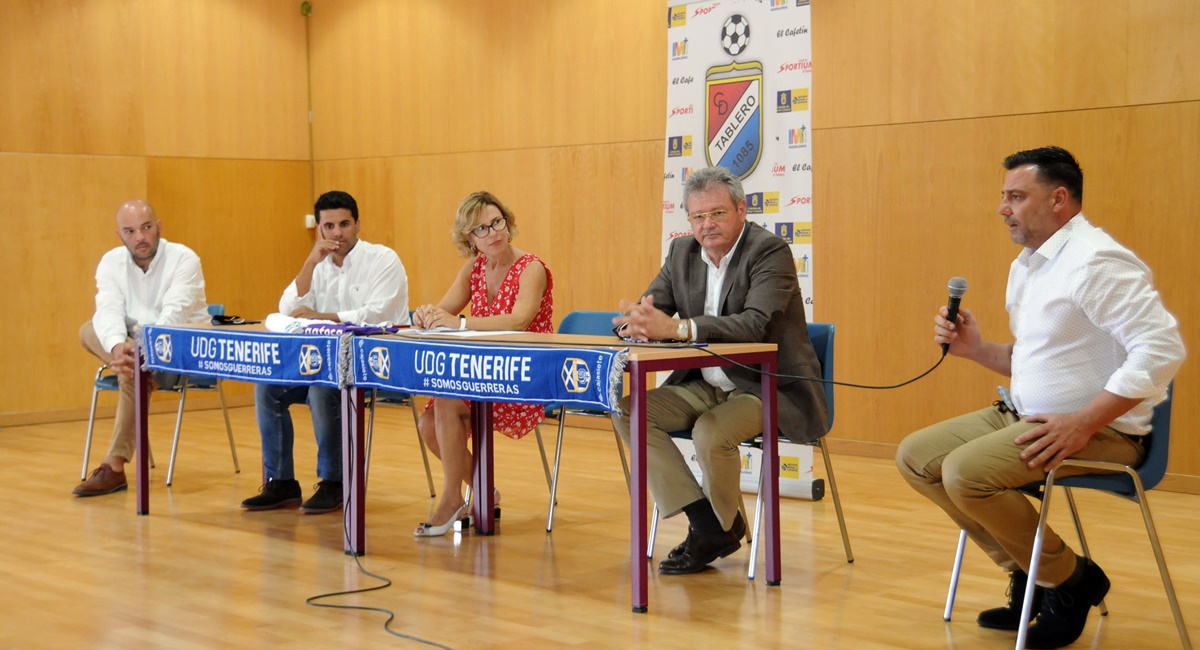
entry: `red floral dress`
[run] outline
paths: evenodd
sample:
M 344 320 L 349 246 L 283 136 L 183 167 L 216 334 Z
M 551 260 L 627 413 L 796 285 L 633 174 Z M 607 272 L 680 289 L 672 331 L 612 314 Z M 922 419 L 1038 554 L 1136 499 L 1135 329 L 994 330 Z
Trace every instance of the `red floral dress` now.
M 481 317 L 510 314 L 514 306 L 519 288 L 519 278 L 527 266 L 533 261 L 542 262 L 536 256 L 527 253 L 515 261 L 502 282 L 493 299 L 489 302 L 487 297 L 486 270 L 487 258 L 482 254 L 478 255 L 470 274 L 471 310 L 472 316 Z M 508 403 L 494 403 L 493 408 L 493 431 L 514 439 L 521 439 L 545 419 L 545 405 Z M 546 266 L 547 284 L 537 314 L 525 331 L 551 334 L 554 330 L 552 322 L 553 304 L 553 282 L 550 269 Z M 431 400 L 427 409 L 434 404 Z

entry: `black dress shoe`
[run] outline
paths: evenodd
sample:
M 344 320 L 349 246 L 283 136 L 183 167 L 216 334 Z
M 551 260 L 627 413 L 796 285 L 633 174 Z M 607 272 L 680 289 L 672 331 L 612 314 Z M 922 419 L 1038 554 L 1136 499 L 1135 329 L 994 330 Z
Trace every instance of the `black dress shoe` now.
M 670 559 L 675 558 L 684 553 L 693 539 L 693 536 L 697 531 L 689 526 L 688 534 L 684 541 L 672 549 L 667 556 Z M 739 540 L 745 537 L 746 529 L 746 524 L 740 512 L 735 513 L 735 518 L 732 526 L 731 531 Z
M 1110 581 L 1101 569 L 1090 560 L 1079 558 L 1079 562 L 1086 562 L 1082 576 L 1073 584 L 1045 590 L 1040 611 L 1028 631 L 1026 648 L 1035 649 L 1061 648 L 1076 641 L 1084 629 L 1090 608 L 1099 605 L 1110 588 Z
M 1023 605 L 1028 576 L 1024 571 L 1016 570 L 1011 573 L 1008 594 L 1009 600 L 1006 606 L 989 609 L 980 613 L 977 618 L 977 623 L 982 627 L 1001 630 L 1012 631 L 1019 630 L 1021 611 Z M 1040 610 L 1044 588 L 1035 585 L 1031 611 L 1035 613 Z
M 659 572 L 668 575 L 678 575 L 695 573 L 705 570 L 709 564 L 719 558 L 726 557 L 740 548 L 740 540 L 745 531 L 744 521 L 740 527 L 741 534 L 739 536 L 737 522 L 741 520 L 740 515 L 735 521 L 735 526 L 730 530 L 717 533 L 709 533 L 691 530 L 684 544 L 682 552 L 674 557 L 669 557 L 659 564 Z

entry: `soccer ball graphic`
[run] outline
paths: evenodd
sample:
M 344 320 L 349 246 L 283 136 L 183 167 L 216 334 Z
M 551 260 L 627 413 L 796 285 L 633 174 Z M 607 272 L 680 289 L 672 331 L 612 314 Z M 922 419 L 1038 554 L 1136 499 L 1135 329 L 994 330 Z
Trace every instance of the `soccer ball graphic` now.
M 744 51 L 749 44 L 750 34 L 750 28 L 748 20 L 742 15 L 734 14 L 725 21 L 721 31 L 721 40 L 723 49 L 730 55 L 735 56 Z

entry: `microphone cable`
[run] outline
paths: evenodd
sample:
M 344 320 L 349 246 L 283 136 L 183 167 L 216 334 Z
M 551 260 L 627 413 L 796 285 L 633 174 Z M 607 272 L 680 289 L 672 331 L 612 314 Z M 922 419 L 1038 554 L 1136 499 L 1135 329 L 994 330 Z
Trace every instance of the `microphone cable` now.
M 375 586 L 318 594 L 305 599 L 305 605 L 317 607 L 385 613 L 388 617 L 383 624 L 384 630 L 390 635 L 444 650 L 452 650 L 450 647 L 436 642 L 412 635 L 406 634 L 392 628 L 391 624 L 397 615 L 391 610 L 381 607 L 362 605 L 350 605 L 316 602 L 320 600 L 339 596 L 361 594 L 388 588 L 394 583 L 391 579 L 371 572 L 364 567 L 359 555 L 352 554 L 360 572 L 383 583 Z M 343 530 L 345 542 L 349 545 L 351 539 L 348 522 L 349 514 L 343 505 Z M 349 446 L 350 454 L 351 482 L 353 482 L 354 460 L 353 454 L 356 446 L 352 442 Z M 355 415 L 357 414 L 358 405 L 354 403 Z
M 885 390 L 898 388 L 916 382 L 929 374 L 939 367 L 946 357 L 946 353 L 942 354 L 938 361 L 926 371 L 910 379 L 899 383 L 888 385 L 872 385 L 832 380 L 821 378 L 770 372 L 765 371 L 747 364 L 743 364 L 717 352 L 712 351 L 705 346 L 690 346 L 723 360 L 732 365 L 763 375 L 786 379 L 792 379 L 871 390 Z

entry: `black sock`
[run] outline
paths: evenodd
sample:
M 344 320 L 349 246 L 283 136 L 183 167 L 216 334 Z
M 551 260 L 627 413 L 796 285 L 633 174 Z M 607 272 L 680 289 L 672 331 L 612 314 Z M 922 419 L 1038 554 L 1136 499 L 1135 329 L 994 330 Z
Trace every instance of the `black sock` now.
M 716 533 L 725 532 L 710 503 L 705 497 L 683 507 L 684 512 L 688 518 L 690 526 L 698 532 Z

